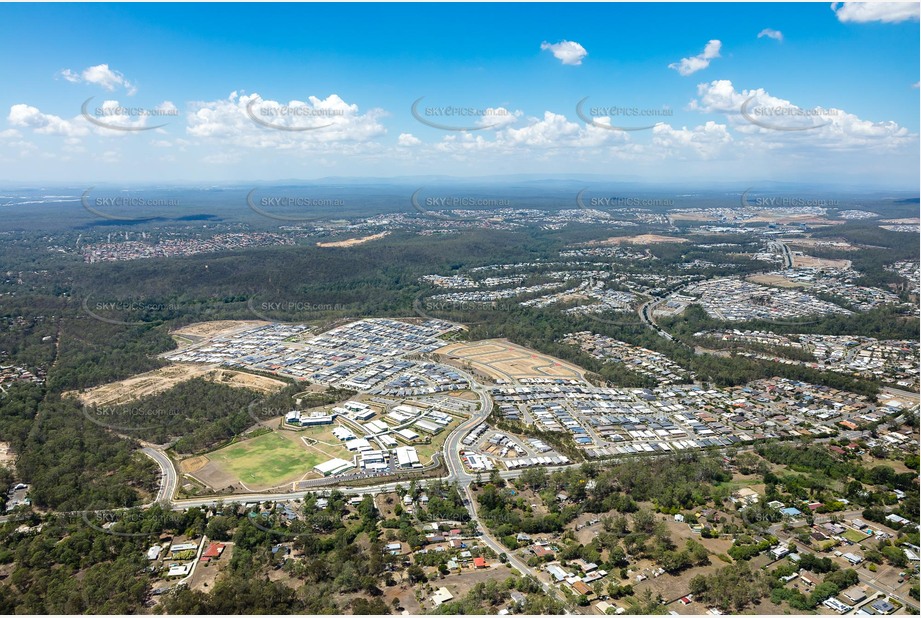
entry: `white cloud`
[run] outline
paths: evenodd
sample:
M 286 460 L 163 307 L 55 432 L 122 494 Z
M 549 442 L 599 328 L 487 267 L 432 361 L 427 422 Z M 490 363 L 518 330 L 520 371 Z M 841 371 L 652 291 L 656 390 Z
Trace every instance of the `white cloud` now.
M 582 59 L 589 54 L 582 45 L 576 42 L 564 40 L 558 43 L 551 44 L 545 41 L 541 45 L 541 51 L 549 50 L 559 60 L 565 65 L 581 65 Z
M 164 101 L 155 108 L 157 110 L 165 114 L 174 115 L 178 114 L 178 108 L 170 101 Z
M 668 67 L 677 71 L 683 76 L 687 76 L 708 67 L 712 59 L 720 57 L 721 41 L 717 40 L 710 40 L 706 45 L 702 53 L 692 57 L 687 58 L 683 58 L 680 62 L 669 64 Z
M 831 4 L 831 8 L 835 13 L 839 21 L 843 23 L 865 23 L 870 22 L 897 23 L 909 20 L 918 20 L 921 13 L 921 5 L 917 2 L 836 2 Z
M 38 108 L 25 104 L 14 104 L 11 108 L 7 119 L 12 126 L 29 128 L 39 134 L 73 137 L 87 135 L 89 132 L 85 125 L 77 118 L 70 120 L 63 119 L 58 116 L 41 112 Z
M 546 157 L 561 151 L 570 157 L 573 152 L 588 152 L 597 149 L 620 145 L 629 141 L 629 135 L 624 132 L 607 130 L 578 122 L 570 121 L 566 116 L 546 110 L 541 118 L 529 118 L 526 125 L 522 127 L 508 127 L 494 131 L 491 140 L 481 133 L 474 134 L 450 135 L 443 138 L 435 149 L 441 152 L 456 155 L 477 152 L 491 152 L 497 154 L 513 155 L 517 153 Z
M 398 146 L 416 146 L 422 144 L 421 140 L 416 137 L 410 133 L 401 133 L 398 138 Z
M 333 93 L 324 99 L 308 96 L 308 102 L 292 101 L 285 104 L 263 99 L 256 93 L 249 95 L 234 91 L 226 99 L 198 102 L 192 105 L 193 110 L 188 116 L 187 133 L 196 138 L 226 140 L 238 146 L 251 148 L 314 149 L 321 147 L 338 147 L 340 151 L 346 143 L 367 143 L 387 132 L 380 120 L 386 113 L 380 109 L 372 109 L 362 114 L 356 104 L 349 104 Z
M 700 158 L 709 159 L 719 154 L 723 147 L 732 143 L 733 139 L 726 126 L 709 120 L 703 125 L 690 129 L 684 127 L 676 129 L 665 123 L 659 123 L 652 129 L 653 137 L 652 144 L 659 149 L 661 155 L 673 157 L 686 157 L 689 152 Z
M 163 124 L 163 118 L 144 114 L 139 114 L 135 116 L 130 115 L 118 100 L 105 100 L 92 111 L 86 110 L 95 120 L 111 128 L 95 125 L 94 130 L 101 135 L 114 136 L 125 135 L 125 131 L 119 130 L 123 128 L 143 128 L 147 126 L 149 121 L 158 124 Z M 168 101 L 155 108 L 167 111 L 176 109 Z M 98 109 L 100 113 L 93 113 Z M 165 122 L 170 121 L 167 116 Z
M 783 32 L 769 28 L 764 28 L 757 36 L 757 38 L 761 38 L 766 37 L 782 42 L 783 40 Z
M 803 148 L 834 149 L 868 148 L 895 149 L 918 140 L 917 136 L 892 121 L 876 122 L 862 119 L 843 110 L 832 107 L 806 107 L 798 106 L 787 100 L 771 95 L 763 89 L 737 91 L 729 79 L 698 84 L 698 98 L 690 102 L 689 108 L 700 112 L 725 114 L 731 128 L 741 134 L 757 139 L 762 144 L 772 143 Z M 748 117 L 741 113 L 744 104 Z
M 85 83 L 97 85 L 110 92 L 115 90 L 120 87 L 126 90 L 128 95 L 134 95 L 137 91 L 136 86 L 127 80 L 123 74 L 110 68 L 108 64 L 101 64 L 89 67 L 78 73 L 69 69 L 65 69 L 60 72 L 61 77 L 72 83 Z
M 487 108 L 484 115 L 477 120 L 476 125 L 480 127 L 500 128 L 514 123 L 524 114 L 519 110 L 511 111 L 503 107 Z

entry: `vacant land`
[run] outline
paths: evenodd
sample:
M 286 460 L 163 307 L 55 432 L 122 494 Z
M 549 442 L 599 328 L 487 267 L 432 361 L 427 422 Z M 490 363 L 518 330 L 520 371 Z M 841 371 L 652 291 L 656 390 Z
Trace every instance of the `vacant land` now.
M 270 378 L 237 371 L 221 369 L 216 366 L 191 363 L 177 363 L 122 380 L 92 388 L 83 393 L 72 391 L 65 393 L 77 397 L 84 405 L 118 405 L 166 391 L 183 382 L 196 378 L 202 378 L 232 387 L 252 389 L 264 393 L 272 393 L 286 386 L 284 382 Z
M 584 379 L 583 370 L 572 364 L 514 344 L 504 339 L 492 339 L 468 343 L 449 344 L 436 352 L 462 364 L 471 366 L 474 370 L 497 379 L 513 381 L 525 378 L 549 378 Z
M 10 444 L 7 442 L 0 442 L 0 465 L 4 465 L 11 464 L 15 462 L 15 454 L 10 448 Z
M 333 247 L 349 247 L 358 245 L 383 238 L 390 233 L 385 231 L 380 233 L 358 238 L 352 238 L 339 241 L 321 242 L 316 243 L 318 247 L 328 248 Z
M 216 320 L 191 324 L 173 331 L 170 334 L 180 342 L 180 348 L 185 343 L 202 339 L 206 339 L 225 335 L 240 330 L 252 328 L 268 323 L 260 320 Z
M 794 281 L 780 275 L 759 274 L 761 275 L 753 275 L 748 277 L 747 280 L 751 282 L 776 287 L 790 288 L 801 287 L 806 287 L 807 283 Z
M 842 259 L 833 259 L 821 258 L 793 253 L 793 266 L 797 268 L 822 268 L 851 269 L 851 261 Z
M 845 251 L 854 251 L 858 248 L 843 239 L 826 239 L 804 238 L 794 238 L 792 239 L 784 239 L 784 243 L 792 247 L 803 247 L 812 248 L 817 247 L 821 248 Z
M 872 539 L 873 537 L 862 533 L 856 530 L 852 529 L 848 529 L 841 535 L 845 538 L 855 543 L 861 543 L 869 538 Z
M 673 237 L 654 234 L 641 234 L 643 235 L 614 237 L 603 240 L 586 243 L 589 245 L 601 245 L 634 244 L 644 245 L 649 244 L 676 243 L 684 243 L 689 242 L 687 238 Z
M 213 586 L 218 576 L 230 563 L 233 557 L 234 545 L 232 542 L 226 542 L 224 551 L 219 559 L 203 563 L 198 564 L 195 570 L 194 575 L 189 584 L 190 589 L 208 593 Z
M 470 568 L 464 568 L 460 573 L 454 572 L 432 583 L 434 588 L 445 587 L 452 593 L 455 601 L 463 599 L 477 583 L 485 583 L 491 581 L 501 582 L 512 575 L 512 569 L 496 560 L 489 560 L 490 568 L 474 570 Z M 426 595 L 422 601 L 423 611 L 430 611 L 434 608 L 431 599 L 431 595 Z M 406 597 L 400 594 L 401 601 Z M 404 603 L 404 607 L 410 608 Z

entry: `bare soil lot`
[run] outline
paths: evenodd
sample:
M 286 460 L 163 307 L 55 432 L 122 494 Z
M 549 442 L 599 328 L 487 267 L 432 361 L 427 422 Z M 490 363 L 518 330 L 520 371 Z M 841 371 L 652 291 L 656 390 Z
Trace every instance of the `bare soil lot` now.
M 472 589 L 475 584 L 492 580 L 503 581 L 512 574 L 512 570 L 508 566 L 500 564 L 497 560 L 490 560 L 491 568 L 483 569 L 464 569 L 460 574 L 454 573 L 444 576 L 430 576 L 429 582 L 434 589 L 444 586 L 453 594 L 455 600 L 461 599 Z M 431 610 L 433 606 L 429 598 L 423 599 L 424 610 Z
M 84 405 L 118 405 L 163 392 L 183 382 L 199 377 L 233 387 L 250 389 L 265 393 L 269 393 L 279 390 L 285 386 L 284 382 L 262 376 L 219 368 L 215 365 L 209 365 L 193 363 L 177 363 L 122 380 L 92 388 L 82 393 L 71 391 L 64 393 L 77 397 Z
M 195 572 L 189 586 L 193 590 L 197 590 L 207 593 L 212 589 L 219 574 L 230 564 L 233 554 L 234 547 L 232 542 L 224 542 L 225 548 L 220 558 L 206 563 L 199 563 L 195 568 Z
M 642 245 L 668 243 L 685 243 L 689 241 L 686 238 L 674 237 L 652 234 L 643 234 L 641 235 L 616 237 L 612 237 L 604 240 L 596 241 L 587 244 L 592 246 L 603 245 L 632 244 L 640 244 Z
M 191 324 L 173 331 L 170 334 L 179 342 L 180 348 L 189 344 L 189 340 L 206 339 L 227 334 L 234 332 L 267 324 L 267 322 L 260 320 L 217 320 Z
M 747 277 L 747 280 L 751 282 L 775 287 L 788 288 L 807 287 L 807 283 L 793 281 L 782 276 L 778 275 L 759 274 Z
M 470 365 L 477 371 L 495 378 L 512 381 L 524 378 L 553 377 L 584 380 L 584 370 L 570 363 L 514 344 L 504 339 L 492 339 L 469 343 L 454 343 L 439 349 L 437 353 L 448 357 L 449 359 Z
M 851 269 L 851 261 L 842 259 L 833 259 L 821 258 L 805 255 L 800 255 L 793 253 L 793 265 L 797 268 L 822 268 Z
M 389 232 L 385 231 L 380 233 L 358 238 L 352 238 L 339 241 L 321 242 L 317 242 L 316 245 L 323 248 L 338 247 L 349 247 L 358 245 L 383 238 L 389 234 Z
M 4 465 L 11 464 L 15 461 L 15 455 L 10 449 L 10 444 L 7 442 L 0 442 L 0 465 Z

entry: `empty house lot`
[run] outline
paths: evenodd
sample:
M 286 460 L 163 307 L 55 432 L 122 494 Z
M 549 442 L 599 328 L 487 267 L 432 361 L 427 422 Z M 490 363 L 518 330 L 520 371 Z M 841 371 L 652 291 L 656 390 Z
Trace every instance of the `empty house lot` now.
M 583 379 L 583 370 L 577 366 L 514 344 L 503 339 L 491 339 L 470 343 L 462 343 L 452 344 L 439 349 L 437 353 L 450 359 L 470 364 L 474 370 L 498 380 L 513 381 L 528 378 L 548 378 Z
M 201 378 L 218 383 L 234 387 L 251 389 L 264 393 L 276 392 L 284 387 L 284 382 L 266 377 L 220 368 L 214 365 L 205 365 L 190 363 L 177 363 L 115 382 L 102 385 L 89 389 L 83 393 L 69 392 L 68 394 L 78 397 L 83 404 L 100 406 L 105 405 L 122 405 L 138 399 L 162 393 L 181 383 L 197 378 Z

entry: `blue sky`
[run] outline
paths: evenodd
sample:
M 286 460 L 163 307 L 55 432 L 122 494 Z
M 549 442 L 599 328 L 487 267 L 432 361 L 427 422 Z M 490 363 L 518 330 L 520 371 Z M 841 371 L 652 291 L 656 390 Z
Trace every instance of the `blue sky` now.
M 903 189 L 919 186 L 918 5 L 799 3 L 589 4 L 223 5 L 1 5 L 0 78 L 6 86 L 0 93 L 0 181 L 165 183 L 375 176 L 533 174 L 551 175 L 604 174 L 614 180 L 832 182 Z M 92 96 L 85 115 L 80 106 Z

